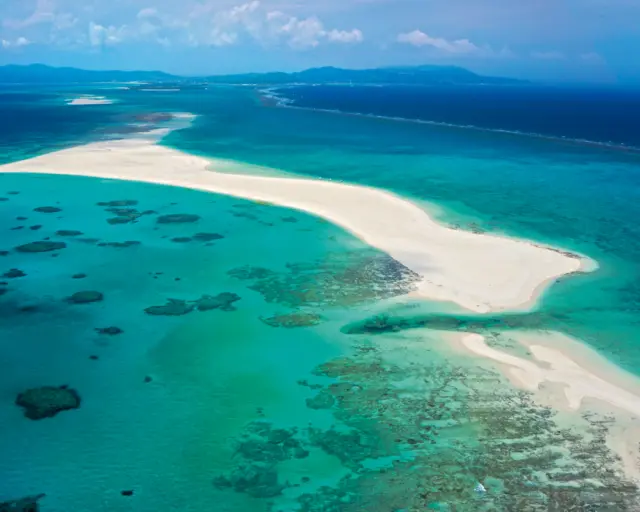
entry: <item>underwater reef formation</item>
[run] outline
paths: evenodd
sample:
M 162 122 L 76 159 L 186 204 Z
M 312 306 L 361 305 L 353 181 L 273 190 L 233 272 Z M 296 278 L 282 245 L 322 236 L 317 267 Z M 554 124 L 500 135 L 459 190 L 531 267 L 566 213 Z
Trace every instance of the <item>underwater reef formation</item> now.
M 286 272 L 276 272 L 268 269 L 249 267 L 241 267 L 228 271 L 229 275 L 240 280 L 253 281 L 248 287 L 262 294 L 267 302 L 283 304 L 295 309 L 303 307 L 308 308 L 338 306 L 345 307 L 367 303 L 407 294 L 415 289 L 420 276 L 387 255 L 370 248 L 352 252 L 331 254 L 324 259 L 316 262 L 300 264 L 288 263 Z
M 100 247 L 105 247 L 126 248 L 141 245 L 141 241 L 126 241 L 122 242 L 103 242 L 96 244 Z
M 76 230 L 60 230 L 56 232 L 56 236 L 71 237 L 79 236 L 83 235 L 83 232 Z
M 13 268 L 3 274 L 2 277 L 4 278 L 13 279 L 27 276 L 27 274 L 23 271 L 19 269 Z
M 534 330 L 539 329 L 552 329 L 556 326 L 561 326 L 566 319 L 563 314 L 543 311 L 536 311 L 523 313 L 506 313 L 491 315 L 455 315 L 437 314 L 405 316 L 382 314 L 345 325 L 341 330 L 344 334 L 360 335 L 364 334 L 375 335 L 421 328 L 442 331 L 475 332 L 487 332 L 520 329 Z
M 311 313 L 295 312 L 294 313 L 277 315 L 267 318 L 260 318 L 261 321 L 272 327 L 296 328 L 303 327 L 308 327 L 317 325 L 322 322 L 322 317 L 319 315 Z
M 168 299 L 166 305 L 156 306 L 152 306 L 145 309 L 145 313 L 156 316 L 181 316 L 192 312 L 195 310 L 202 312 L 218 309 L 227 312 L 233 311 L 236 309 L 233 304 L 242 299 L 239 295 L 229 292 L 224 292 L 215 296 L 205 295 L 198 299 L 190 301 L 178 299 Z
M 39 420 L 52 417 L 63 411 L 79 408 L 81 401 L 79 394 L 75 390 L 71 389 L 66 386 L 55 387 L 49 386 L 44 386 L 37 388 L 33 388 L 18 394 L 15 403 L 19 406 L 24 408 L 24 416 L 32 420 Z
M 335 456 L 354 473 L 333 486 L 324 486 L 314 493 L 306 493 L 296 497 L 301 511 L 380 512 L 396 511 L 455 510 L 459 512 L 560 511 L 577 512 L 603 510 L 632 512 L 640 509 L 638 487 L 626 478 L 618 458 L 605 443 L 609 422 L 606 417 L 583 415 L 583 428 L 568 428 L 556 422 L 554 410 L 536 404 L 529 393 L 498 384 L 502 376 L 496 371 L 479 367 L 471 360 L 453 364 L 446 359 L 431 361 L 411 358 L 407 346 L 397 348 L 398 338 L 390 337 L 386 341 L 377 337 L 383 348 L 367 343 L 356 347 L 353 354 L 330 361 L 316 368 L 314 374 L 338 381 L 323 387 L 310 403 L 329 404 L 328 395 L 334 398 L 333 414 L 345 427 L 326 430 L 308 428 L 308 438 L 310 443 Z M 367 461 L 388 461 L 370 466 Z M 483 485 L 483 492 L 476 491 L 478 482 Z
M 192 223 L 196 222 L 202 218 L 198 215 L 192 214 L 170 214 L 166 215 L 163 215 L 157 218 L 157 224 L 169 224 Z
M 113 225 L 122 224 L 126 224 L 135 222 L 141 217 L 147 215 L 155 214 L 156 212 L 152 210 L 149 210 L 141 212 L 134 208 L 124 207 L 110 207 L 104 210 L 117 216 L 107 219 L 108 223 Z
M 95 331 L 99 334 L 113 336 L 121 334 L 124 332 L 121 328 L 113 326 L 109 326 L 111 327 L 101 328 L 96 328 Z
M 148 307 L 144 310 L 146 314 L 154 316 L 181 316 L 192 312 L 195 308 L 194 304 L 184 300 L 176 299 L 167 299 L 167 303 L 165 305 Z
M 44 206 L 42 207 L 33 208 L 35 212 L 44 213 L 55 213 L 60 212 L 63 210 L 61 208 L 49 206 Z
M 209 242 L 218 240 L 226 238 L 222 235 L 217 233 L 195 233 L 192 238 L 197 241 L 204 242 Z
M 195 301 L 196 307 L 199 311 L 207 311 L 217 309 L 228 312 L 236 309 L 232 304 L 242 299 L 240 296 L 234 293 L 224 292 L 215 296 L 203 295 L 199 300 Z
M 41 241 L 38 241 L 25 244 L 15 247 L 16 252 L 29 253 L 33 253 L 48 252 L 52 251 L 59 250 L 66 248 L 66 243 L 62 242 L 58 242 L 52 241 L 45 240 Z
M 297 429 L 286 429 L 274 428 L 270 423 L 259 421 L 250 424 L 237 442 L 236 457 L 239 462 L 237 467 L 227 474 L 217 476 L 213 482 L 214 486 L 219 489 L 230 489 L 236 492 L 245 493 L 256 498 L 271 498 L 279 495 L 291 485 L 287 482 L 281 482 L 278 475 L 278 463 L 294 459 L 303 459 L 309 456 L 309 451 L 305 449 L 303 442 L 296 438 Z
M 126 199 L 124 200 L 115 200 L 104 202 L 98 202 L 97 205 L 104 207 L 121 207 L 136 206 L 139 202 L 136 200 L 132 200 Z
M 39 512 L 40 510 L 39 501 L 46 496 L 44 494 L 37 495 L 29 496 L 20 499 L 0 502 L 0 512 Z
M 101 292 L 88 290 L 90 291 L 83 291 L 77 292 L 72 295 L 66 299 L 68 303 L 77 304 L 84 304 L 102 301 L 104 299 L 104 295 Z

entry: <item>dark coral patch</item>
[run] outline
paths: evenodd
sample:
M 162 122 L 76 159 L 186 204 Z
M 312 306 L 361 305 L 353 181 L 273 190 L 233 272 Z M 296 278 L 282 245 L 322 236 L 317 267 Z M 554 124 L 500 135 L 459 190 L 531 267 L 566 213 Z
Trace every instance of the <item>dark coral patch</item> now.
M 201 217 L 198 215 L 192 214 L 169 214 L 158 217 L 157 222 L 160 224 L 191 223 L 197 222 Z
M 40 494 L 38 495 L 28 496 L 20 499 L 0 502 L 0 512 L 40 512 L 39 500 L 45 497 L 45 494 Z
M 322 321 L 322 317 L 319 315 L 311 313 L 293 313 L 289 314 L 277 315 L 267 318 L 260 318 L 264 323 L 272 327 L 296 328 L 303 327 L 308 327 L 317 325 Z
M 204 242 L 208 242 L 223 239 L 224 237 L 225 236 L 215 233 L 198 233 L 194 235 L 193 234 L 193 239 L 199 241 Z
M 99 334 L 113 336 L 121 334 L 124 332 L 121 328 L 113 326 L 109 326 L 111 327 L 101 328 L 97 328 L 95 329 Z
M 45 240 L 41 241 L 38 241 L 22 245 L 15 248 L 16 252 L 28 253 L 32 253 L 47 252 L 66 248 L 66 244 L 63 242 L 57 242 Z
M 129 217 L 115 217 L 107 219 L 107 223 L 111 224 L 112 225 L 116 225 L 127 224 L 133 222 L 134 219 L 133 219 Z
M 37 388 L 33 388 L 19 394 L 16 399 L 16 405 L 23 407 L 25 410 L 25 417 L 34 420 L 38 420 L 55 416 L 58 412 L 79 408 L 81 400 L 79 394 L 74 390 L 64 386 L 58 387 L 45 386 Z
M 207 311 L 216 309 L 220 309 L 223 311 L 234 311 L 235 309 L 233 303 L 238 301 L 242 298 L 234 293 L 224 292 L 214 296 L 205 295 L 196 302 L 196 306 L 199 311 Z
M 98 202 L 97 204 L 98 206 L 107 207 L 121 207 L 134 206 L 138 204 L 138 200 L 112 200 L 114 201 L 102 202 Z
M 91 291 L 83 291 L 77 292 L 67 298 L 67 302 L 74 304 L 84 304 L 103 301 L 104 296 L 101 292 L 89 290 Z
M 60 230 L 56 232 L 56 235 L 60 236 L 69 237 L 73 237 L 82 235 L 84 234 L 80 231 L 74 230 Z
M 160 306 L 152 306 L 145 309 L 145 313 L 154 316 L 179 316 L 187 314 L 193 311 L 195 307 L 195 305 L 183 300 L 173 299 L 168 299 L 167 304 Z
M 3 274 L 2 277 L 12 279 L 23 277 L 27 276 L 27 274 L 21 270 L 19 269 L 13 268 Z
M 45 206 L 41 207 L 38 207 L 34 209 L 35 212 L 44 213 L 55 213 L 60 212 L 63 210 L 61 208 L 50 206 Z

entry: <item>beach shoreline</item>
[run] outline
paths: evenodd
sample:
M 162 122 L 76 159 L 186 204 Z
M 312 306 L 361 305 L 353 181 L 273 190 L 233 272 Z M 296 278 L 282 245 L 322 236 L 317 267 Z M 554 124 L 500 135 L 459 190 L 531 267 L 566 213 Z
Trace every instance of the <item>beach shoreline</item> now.
M 195 189 L 269 203 L 312 213 L 344 228 L 366 243 L 379 249 L 422 277 L 415 293 L 423 299 L 452 302 L 463 308 L 479 313 L 526 309 L 535 304 L 549 284 L 564 275 L 591 270 L 597 265 L 587 258 L 519 239 L 489 234 L 479 234 L 446 227 L 433 220 L 424 209 L 410 201 L 386 191 L 362 186 L 312 179 L 231 174 L 215 172 L 216 160 L 191 155 L 156 144 L 157 138 L 142 135 L 136 138 L 90 144 L 48 154 L 2 166 L 0 172 L 73 175 L 119 180 L 144 182 Z

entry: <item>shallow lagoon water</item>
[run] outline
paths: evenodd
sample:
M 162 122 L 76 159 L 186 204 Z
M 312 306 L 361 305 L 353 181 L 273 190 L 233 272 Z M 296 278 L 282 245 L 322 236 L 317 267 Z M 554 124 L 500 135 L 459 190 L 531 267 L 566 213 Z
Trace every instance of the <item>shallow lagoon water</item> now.
M 2 272 L 19 267 L 27 276 L 8 280 L 0 300 L 3 379 L 0 419 L 5 434 L 0 442 L 0 500 L 45 492 L 41 510 L 227 510 L 231 511 L 558 510 L 634 510 L 635 488 L 627 482 L 603 441 L 608 426 L 597 419 L 567 422 L 509 385 L 496 369 L 455 351 L 449 334 L 423 328 L 376 334 L 348 332 L 347 327 L 388 311 L 408 322 L 457 312 L 446 305 L 413 302 L 401 296 L 412 287 L 410 277 L 385 257 L 334 226 L 305 214 L 258 203 L 168 187 L 56 176 L 1 176 L 0 181 L 2 245 Z M 593 223 L 576 214 L 584 198 L 599 197 L 601 212 L 613 202 L 610 195 L 596 195 L 602 176 L 633 172 L 633 160 L 603 153 L 426 127 L 322 113 L 261 107 L 251 91 L 220 89 L 198 93 L 177 94 L 113 92 L 120 104 L 85 108 L 106 109 L 77 140 L 92 140 L 116 116 L 157 110 L 190 111 L 200 115 L 191 128 L 174 132 L 162 142 L 181 149 L 234 161 L 224 170 L 311 175 L 385 187 L 408 196 L 443 203 L 442 219 L 471 229 L 494 229 L 582 251 L 604 264 L 598 274 L 562 280 L 545 296 L 535 328 L 554 328 L 577 334 L 632 370 L 636 360 L 633 311 L 621 292 L 633 282 L 634 226 L 624 224 L 629 243 L 620 249 L 612 213 L 587 212 Z M 81 394 L 81 407 L 41 421 L 28 420 L 14 403 L 17 393 L 41 385 L 69 385 Z M 232 310 L 193 311 L 181 316 L 151 316 L 144 309 L 167 304 L 168 299 L 191 301 L 225 292 L 240 295 Z M 96 203 L 135 199 L 136 223 L 110 224 L 116 213 Z M 33 254 L 17 253 L 12 248 L 47 237 L 68 244 L 63 250 Z M 105 300 L 90 304 L 70 304 L 64 299 L 81 290 L 100 290 Z M 616 207 L 633 210 L 632 187 L 616 187 Z M 161 215 L 199 214 L 195 223 L 158 224 Z M 531 169 L 563 170 L 562 179 L 548 179 Z M 180 240 L 198 233 L 220 234 L 214 241 Z M 125 332 L 110 337 L 94 329 L 117 326 Z M 58 213 L 33 212 L 44 205 L 62 209 Z M 82 231 L 78 236 L 56 235 L 61 229 Z M 619 331 L 629 336 L 629 346 L 620 343 Z M 479 481 L 488 492 L 473 491 Z M 137 241 L 127 246 L 98 245 Z M 584 188 L 570 187 L 579 177 Z

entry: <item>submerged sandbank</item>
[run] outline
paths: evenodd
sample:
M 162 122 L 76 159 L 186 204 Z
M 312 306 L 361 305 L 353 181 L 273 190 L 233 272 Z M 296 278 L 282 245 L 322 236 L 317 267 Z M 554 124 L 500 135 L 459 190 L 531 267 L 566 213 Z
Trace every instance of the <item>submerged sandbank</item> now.
M 119 141 L 101 142 L 65 150 L 2 166 L 0 173 L 35 173 L 73 175 L 155 183 L 189 188 L 267 202 L 316 214 L 346 229 L 370 245 L 381 250 L 423 277 L 417 291 L 420 296 L 431 300 L 452 302 L 470 310 L 482 313 L 528 307 L 539 297 L 546 285 L 560 276 L 592 268 L 593 264 L 586 258 L 512 238 L 451 229 L 433 221 L 425 211 L 414 203 L 383 190 L 321 180 L 216 173 L 216 161 L 187 154 L 155 144 L 152 138 L 138 138 Z

